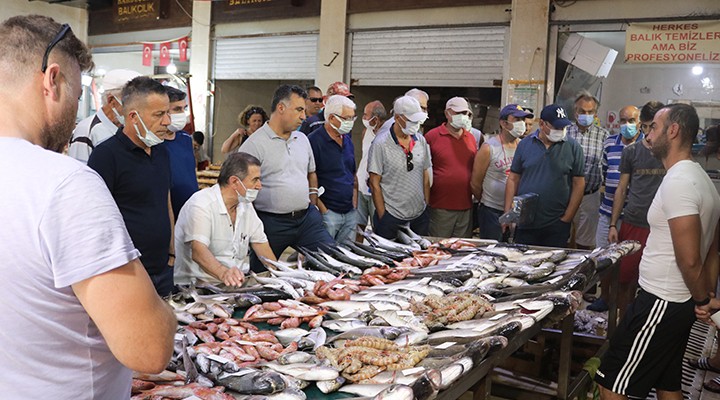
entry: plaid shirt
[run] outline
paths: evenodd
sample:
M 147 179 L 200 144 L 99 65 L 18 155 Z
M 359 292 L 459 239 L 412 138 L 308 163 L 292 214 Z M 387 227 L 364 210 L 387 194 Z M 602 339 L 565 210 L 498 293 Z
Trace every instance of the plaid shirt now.
M 603 154 L 604 143 L 607 139 L 609 135 L 609 131 L 595 125 L 591 125 L 584 133 L 580 132 L 576 124 L 574 124 L 568 127 L 567 134 L 578 142 L 581 146 L 583 150 L 585 162 L 585 194 L 589 194 L 598 191 L 602 183 L 602 174 L 601 165 Z

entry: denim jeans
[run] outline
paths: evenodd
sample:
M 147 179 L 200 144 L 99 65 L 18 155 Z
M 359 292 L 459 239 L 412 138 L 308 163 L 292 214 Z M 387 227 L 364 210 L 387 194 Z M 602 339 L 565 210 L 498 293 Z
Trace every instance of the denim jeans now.
M 570 235 L 571 224 L 562 221 L 559 219 L 551 225 L 541 228 L 535 228 L 529 229 L 518 227 L 515 232 L 515 242 L 529 245 L 553 247 L 564 248 L 568 247 L 568 242 Z
M 486 206 L 480 203 L 478 206 L 478 224 L 480 232 L 480 237 L 483 239 L 491 239 L 499 241 L 502 239 L 502 229 L 498 219 L 503 213 L 503 211 Z
M 411 230 L 420 235 L 427 235 L 429 226 L 429 213 L 427 207 L 421 215 L 412 220 L 403 220 L 395 217 L 386 211 L 381 219 L 379 219 L 376 211 L 373 216 L 373 232 L 385 238 L 394 240 L 397 235 L 398 227 L 409 222 Z
M 357 225 L 357 211 L 354 209 L 344 214 L 335 212 L 329 209 L 323 216 L 323 222 L 330 236 L 337 242 L 342 242 L 348 239 L 354 239 Z

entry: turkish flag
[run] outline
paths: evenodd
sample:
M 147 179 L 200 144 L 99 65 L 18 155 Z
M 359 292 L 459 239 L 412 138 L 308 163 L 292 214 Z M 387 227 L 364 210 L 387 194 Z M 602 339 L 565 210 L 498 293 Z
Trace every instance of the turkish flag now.
M 187 57 L 188 41 L 188 37 L 183 37 L 178 40 L 179 52 L 179 61 L 184 62 L 188 60 Z
M 171 60 L 170 57 L 170 52 L 169 52 L 171 44 L 170 42 L 164 42 L 160 44 L 159 66 L 167 66 L 169 65 Z
M 145 66 L 152 66 L 152 55 L 153 45 L 149 43 L 143 43 L 143 49 L 142 64 Z

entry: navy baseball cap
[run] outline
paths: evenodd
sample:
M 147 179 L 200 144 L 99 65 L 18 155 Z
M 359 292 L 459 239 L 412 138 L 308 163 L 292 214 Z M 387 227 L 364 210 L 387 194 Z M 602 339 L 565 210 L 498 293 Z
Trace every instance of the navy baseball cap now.
M 506 119 L 510 115 L 519 118 L 526 118 L 533 115 L 531 113 L 527 112 L 524 108 L 517 104 L 507 104 L 500 112 L 500 119 Z
M 540 119 L 549 123 L 556 129 L 561 129 L 568 126 L 573 123 L 567 118 L 567 114 L 565 110 L 560 106 L 556 104 L 552 104 L 543 108 L 543 109 L 540 115 Z

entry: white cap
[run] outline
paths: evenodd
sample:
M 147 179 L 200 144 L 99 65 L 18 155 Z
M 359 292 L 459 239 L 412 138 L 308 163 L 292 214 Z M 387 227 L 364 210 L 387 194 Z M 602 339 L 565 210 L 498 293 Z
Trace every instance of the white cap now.
M 453 97 L 447 101 L 446 106 L 446 110 L 451 109 L 456 112 L 470 111 L 469 105 L 465 99 L 461 97 Z
M 393 110 L 396 115 L 402 115 L 408 120 L 412 122 L 422 122 L 426 120 L 428 116 L 425 112 L 422 111 L 420 104 L 415 98 L 408 96 L 402 96 L 395 100 L 393 107 Z
M 104 77 L 102 82 L 102 86 L 105 91 L 112 90 L 122 89 L 126 83 L 137 77 L 142 75 L 140 73 L 132 70 L 126 69 L 115 69 L 106 73 Z

